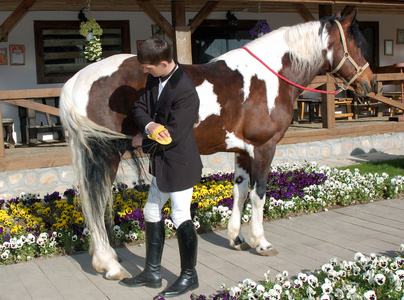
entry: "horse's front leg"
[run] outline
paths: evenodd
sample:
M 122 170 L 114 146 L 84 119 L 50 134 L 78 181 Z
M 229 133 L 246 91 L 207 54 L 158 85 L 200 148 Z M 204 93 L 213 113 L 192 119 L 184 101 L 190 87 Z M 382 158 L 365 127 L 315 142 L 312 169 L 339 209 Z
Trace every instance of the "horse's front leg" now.
M 261 255 L 272 256 L 278 254 L 278 253 L 273 247 L 270 242 L 267 241 L 264 234 L 263 221 L 263 212 L 266 199 L 266 193 L 269 170 L 275 151 L 275 145 L 269 147 L 266 147 L 262 149 L 256 149 L 254 158 L 251 163 L 251 180 L 250 184 L 251 186 L 250 197 L 252 208 L 252 210 L 249 231 L 249 239 L 251 247 L 255 247 L 257 252 Z
M 247 196 L 248 190 L 249 180 L 249 176 L 248 174 L 237 161 L 239 156 L 236 153 L 235 171 L 235 175 L 233 191 L 233 199 L 234 197 L 232 213 L 230 219 L 228 223 L 228 235 L 229 243 L 231 247 L 237 250 L 243 250 L 249 247 L 240 231 L 241 223 L 241 214 L 243 207 L 244 202 Z

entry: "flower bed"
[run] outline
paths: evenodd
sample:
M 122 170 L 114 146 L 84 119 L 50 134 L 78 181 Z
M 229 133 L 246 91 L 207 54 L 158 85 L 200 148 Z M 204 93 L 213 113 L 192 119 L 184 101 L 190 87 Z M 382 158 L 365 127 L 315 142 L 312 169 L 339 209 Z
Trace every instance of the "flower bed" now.
M 60 253 L 71 253 L 88 250 L 91 235 L 84 222 L 84 218 L 79 206 L 75 190 L 69 189 L 62 196 L 57 192 L 47 195 L 42 199 L 36 195 L 28 194 L 6 201 L 0 199 L 0 264 L 5 264 L 28 260 L 38 257 L 45 257 Z M 348 170 L 338 170 L 308 162 L 301 164 L 286 164 L 272 167 L 268 180 L 267 199 L 264 209 L 265 219 L 274 219 L 292 214 L 318 211 L 336 205 L 348 205 L 375 199 L 396 197 L 403 189 L 402 177 L 389 179 L 387 174 L 360 174 L 357 170 L 353 173 Z M 232 193 L 234 173 L 219 173 L 204 177 L 194 189 L 191 212 L 194 223 L 199 232 L 225 227 L 231 215 L 233 202 Z M 118 184 L 113 191 L 114 200 L 112 208 L 114 223 L 111 227 L 111 242 L 115 245 L 143 241 L 144 237 L 144 221 L 142 209 L 147 199 L 149 185 L 140 184 L 131 188 Z M 163 208 L 163 216 L 166 226 L 166 232 L 168 236 L 174 232 L 169 202 Z M 248 222 L 251 215 L 251 205 L 248 198 L 244 206 L 242 222 Z
M 0 264 L 6 264 L 64 253 L 71 253 L 88 250 L 91 233 L 85 226 L 84 218 L 80 210 L 75 190 L 69 189 L 62 195 L 56 192 L 41 199 L 36 195 L 26 194 L 8 201 L 0 200 Z M 265 219 L 274 219 L 295 214 L 319 211 L 337 205 L 347 205 L 379 199 L 396 197 L 403 192 L 403 181 L 401 177 L 389 178 L 388 174 L 360 174 L 358 170 L 352 173 L 348 170 L 338 170 L 308 162 L 301 164 L 286 164 L 272 167 L 268 180 L 267 191 L 267 199 L 264 209 Z M 372 260 L 361 258 L 364 264 L 345 262 L 331 264 L 333 272 L 323 269 L 316 274 L 319 286 L 312 286 L 312 281 L 302 275 L 292 280 L 287 278 L 286 273 L 273 284 L 267 280 L 257 284 L 247 281 L 236 287 L 226 289 L 215 299 L 242 299 L 259 294 L 262 299 L 320 299 L 337 298 L 341 291 L 346 294 L 353 290 L 346 287 L 351 284 L 361 296 L 370 295 L 367 299 L 374 299 L 371 290 L 377 295 L 379 289 L 383 292 L 387 289 L 382 287 L 375 290 L 355 283 L 352 278 L 359 278 L 357 267 L 361 268 L 362 276 L 369 270 L 369 266 L 377 267 L 379 261 L 388 261 L 388 269 L 374 269 L 374 273 L 368 272 L 371 283 L 379 286 L 377 282 L 398 285 L 397 277 L 404 278 L 398 270 L 402 268 L 402 260 L 393 260 L 385 258 L 376 258 L 372 255 Z M 199 232 L 225 227 L 231 215 L 233 202 L 232 193 L 234 174 L 230 173 L 205 176 L 194 189 L 191 213 L 194 223 Z M 144 241 L 144 220 L 142 210 L 147 198 L 149 185 L 140 184 L 130 188 L 119 184 L 114 187 L 112 208 L 114 224 L 110 226 L 112 243 L 119 245 L 127 243 Z M 163 211 L 167 236 L 174 232 L 173 224 L 170 217 L 170 207 L 168 202 Z M 248 222 L 251 215 L 251 205 L 248 198 L 244 206 L 242 222 Z M 333 293 L 323 293 L 323 286 L 328 287 L 327 282 L 331 285 Z M 306 295 L 310 292 L 317 293 L 311 298 Z M 351 269 L 343 271 L 347 263 Z M 204 299 L 201 294 L 194 299 Z M 283 290 L 279 294 L 279 286 Z M 333 273 L 335 277 L 329 278 Z
M 265 275 L 265 280 L 258 283 L 248 279 L 236 286 L 222 289 L 213 299 L 382 299 L 402 299 L 402 283 L 404 279 L 403 260 L 402 254 L 395 258 L 377 257 L 373 254 L 368 257 L 358 253 L 352 262 L 332 260 L 313 274 L 299 274 L 295 277 L 289 277 L 287 271 L 277 275 L 275 283 L 269 280 L 269 273 Z M 47 195 L 42 200 L 36 195 L 24 194 L 17 198 L 9 200 L 0 200 L 0 264 L 9 264 L 62 253 L 72 253 L 88 250 L 91 234 L 85 226 L 84 218 L 79 208 L 78 198 L 74 189 L 68 189 L 62 196 L 57 192 Z M 269 220 L 301 213 L 314 212 L 338 205 L 348 205 L 377 199 L 398 197 L 403 192 L 403 180 L 401 176 L 390 179 L 388 174 L 360 174 L 358 170 L 353 171 L 334 169 L 307 162 L 302 164 L 286 164 L 272 167 L 268 180 L 264 217 Z M 194 189 L 191 211 L 194 223 L 199 232 L 225 227 L 231 215 L 233 198 L 232 191 L 234 180 L 234 173 L 219 173 L 204 177 Z M 114 224 L 110 226 L 112 243 L 117 246 L 126 243 L 140 242 L 144 241 L 144 221 L 142 209 L 147 199 L 149 186 L 144 184 L 135 185 L 132 189 L 118 183 L 113 190 L 113 204 L 112 208 Z M 168 202 L 163 209 L 167 237 L 175 232 L 170 216 L 170 206 Z M 244 206 L 242 222 L 248 222 L 251 215 L 251 205 L 248 198 Z M 193 299 L 206 299 L 205 295 L 192 295 Z
M 400 251 L 395 258 L 391 258 L 383 256 L 378 257 L 373 253 L 368 256 L 366 256 L 359 252 L 355 254 L 353 261 L 339 261 L 335 258 L 332 258 L 329 263 L 322 265 L 320 269 L 316 270 L 312 274 L 300 273 L 296 276 L 290 278 L 287 271 L 277 274 L 275 282 L 271 282 L 269 278 L 269 271 L 264 275 L 265 279 L 260 282 L 256 282 L 250 279 L 245 279 L 237 285 L 230 288 L 222 287 L 224 289 L 213 297 L 214 300 L 259 299 L 266 299 L 270 300 L 281 299 L 289 300 L 290 299 L 299 300 L 303 299 L 314 300 L 346 299 L 359 300 L 393 299 L 398 300 L 404 300 L 404 294 L 402 289 L 404 278 L 404 259 L 402 251 L 404 250 L 404 244 L 402 244 Z M 205 300 L 206 296 L 193 294 L 190 299 L 199 300 Z

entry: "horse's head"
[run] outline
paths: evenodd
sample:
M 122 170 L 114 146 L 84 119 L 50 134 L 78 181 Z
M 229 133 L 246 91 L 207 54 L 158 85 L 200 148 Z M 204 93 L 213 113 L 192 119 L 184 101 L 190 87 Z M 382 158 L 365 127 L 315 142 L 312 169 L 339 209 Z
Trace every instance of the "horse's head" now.
M 328 46 L 328 50 L 327 58 L 330 64 L 331 73 L 335 73 L 344 80 L 344 89 L 351 85 L 359 95 L 365 95 L 373 90 L 375 83 L 374 75 L 370 68 L 368 63 L 364 57 L 363 52 L 366 42 L 363 36 L 360 32 L 356 23 L 356 9 L 350 14 L 342 19 L 340 14 L 337 14 L 325 24 L 325 28 L 329 30 Z

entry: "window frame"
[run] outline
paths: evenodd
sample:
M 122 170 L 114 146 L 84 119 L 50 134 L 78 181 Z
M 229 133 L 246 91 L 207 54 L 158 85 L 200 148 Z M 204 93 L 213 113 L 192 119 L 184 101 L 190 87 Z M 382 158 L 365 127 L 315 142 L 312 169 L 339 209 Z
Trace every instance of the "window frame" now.
M 79 34 L 80 25 L 80 21 L 34 21 L 35 52 L 37 82 L 38 84 L 61 83 L 65 82 L 78 71 L 55 73 L 49 75 L 45 73 L 45 65 L 46 67 L 44 56 L 44 30 L 53 30 L 51 29 L 59 30 L 77 28 L 77 33 L 83 40 L 83 46 L 86 39 Z M 118 53 L 131 53 L 130 39 L 129 20 L 117 20 L 113 21 L 97 21 L 103 29 L 121 29 L 121 46 L 122 52 Z M 90 64 L 92 62 L 87 62 L 86 65 Z M 101 43 L 103 38 L 101 35 Z

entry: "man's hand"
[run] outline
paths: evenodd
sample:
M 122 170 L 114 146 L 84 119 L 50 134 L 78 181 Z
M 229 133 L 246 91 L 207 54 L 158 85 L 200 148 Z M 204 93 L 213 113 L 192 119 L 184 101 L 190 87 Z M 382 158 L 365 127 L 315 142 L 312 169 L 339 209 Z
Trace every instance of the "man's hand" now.
M 152 122 L 147 126 L 147 130 L 148 130 L 150 136 L 152 136 L 154 132 L 158 127 L 162 126 L 162 125 L 158 123 Z M 157 139 L 161 141 L 168 139 L 170 136 L 170 132 L 169 134 L 168 130 L 164 130 L 157 134 Z

